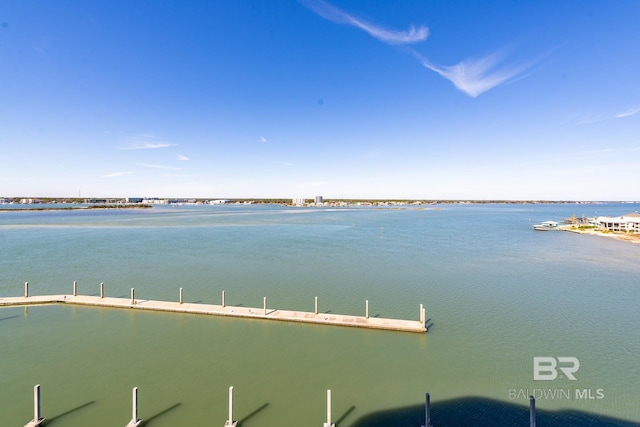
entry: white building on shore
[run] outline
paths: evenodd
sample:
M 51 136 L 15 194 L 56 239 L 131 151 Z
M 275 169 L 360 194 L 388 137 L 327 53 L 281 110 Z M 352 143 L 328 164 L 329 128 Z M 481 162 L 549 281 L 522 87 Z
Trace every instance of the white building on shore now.
M 616 217 L 602 216 L 596 218 L 596 222 L 599 229 L 603 231 L 619 231 L 640 233 L 640 213 L 635 212 Z

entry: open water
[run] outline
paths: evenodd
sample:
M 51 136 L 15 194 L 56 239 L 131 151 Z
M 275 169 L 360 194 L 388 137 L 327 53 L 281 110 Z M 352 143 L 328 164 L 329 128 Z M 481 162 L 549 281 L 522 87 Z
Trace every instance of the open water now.
M 639 210 L 639 204 L 568 205 L 452 205 L 397 209 L 286 208 L 279 206 L 206 206 L 158 207 L 143 210 L 0 212 L 0 297 L 20 296 L 27 280 L 32 295 L 71 293 L 73 280 L 78 282 L 79 293 L 97 295 L 102 281 L 108 296 L 128 297 L 131 286 L 142 299 L 177 300 L 180 286 L 186 302 L 219 303 L 225 289 L 227 304 L 261 307 L 264 295 L 272 308 L 313 311 L 314 296 L 319 298 L 320 311 L 364 315 L 364 301 L 369 300 L 371 316 L 419 319 L 419 303 L 425 303 L 430 333 L 418 334 L 176 314 L 62 306 L 0 308 L 0 426 L 23 426 L 33 417 L 33 385 L 42 385 L 42 411 L 50 426 L 124 426 L 131 417 L 131 388 L 139 386 L 139 415 L 148 427 L 225 424 L 228 386 L 235 386 L 235 417 L 242 426 L 321 426 L 326 420 L 326 389 L 333 390 L 332 419 L 340 427 L 420 426 L 424 421 L 424 393 L 431 393 L 433 426 L 497 425 L 528 426 L 528 395 L 537 395 L 538 426 L 640 426 L 640 245 L 599 237 L 562 232 L 533 232 L 531 224 L 572 216 L 617 215 Z M 577 357 L 581 363 L 574 382 L 561 373 L 554 381 L 533 381 L 533 357 Z

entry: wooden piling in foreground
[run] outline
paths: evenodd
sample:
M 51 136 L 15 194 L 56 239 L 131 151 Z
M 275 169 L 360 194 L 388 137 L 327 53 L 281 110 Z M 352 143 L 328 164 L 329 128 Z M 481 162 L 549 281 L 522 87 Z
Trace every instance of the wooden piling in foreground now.
M 224 427 L 236 427 L 237 425 L 237 421 L 233 420 L 233 386 L 229 386 L 229 407 L 228 418 L 224 425 Z
M 534 396 L 530 396 L 530 427 L 536 427 L 536 415 L 535 402 L 535 398 Z
M 40 384 L 34 385 L 34 417 L 30 422 L 25 425 L 25 427 L 38 427 L 43 423 L 45 419 L 41 415 L 40 391 Z

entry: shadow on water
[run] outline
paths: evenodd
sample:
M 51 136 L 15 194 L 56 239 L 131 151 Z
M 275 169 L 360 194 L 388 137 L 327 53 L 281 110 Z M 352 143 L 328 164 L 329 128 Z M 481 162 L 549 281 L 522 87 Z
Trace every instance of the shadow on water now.
M 42 424 L 45 426 L 57 425 L 59 419 L 64 417 L 65 416 L 83 409 L 95 403 L 95 400 L 92 400 L 72 409 L 69 410 L 65 412 L 49 418 Z
M 181 402 L 179 402 L 175 404 L 143 420 L 140 425 L 142 426 L 146 426 L 150 424 L 153 420 L 158 418 L 178 408 L 181 404 Z
M 488 399 L 476 397 L 466 397 L 431 404 L 431 427 L 495 426 L 524 427 L 529 427 L 529 407 Z M 536 411 L 536 425 L 547 427 L 638 427 L 640 423 L 574 410 L 546 411 L 537 406 Z M 425 405 L 420 405 L 411 406 L 372 413 L 361 417 L 353 423 L 351 427 L 410 427 L 423 426 L 425 422 Z
M 16 318 L 19 318 L 23 316 L 16 315 L 12 315 L 14 316 L 3 317 L 5 318 L 0 318 L 0 321 L 8 320 Z
M 431 321 L 432 319 L 430 318 L 425 321 L 425 326 L 426 332 L 429 332 L 429 330 L 434 324 L 435 323 Z
M 241 427 L 244 422 L 253 417 L 266 408 L 269 404 L 268 402 L 267 402 L 243 418 L 239 420 L 238 421 L 237 423 L 238 427 Z
M 342 422 L 357 408 L 355 406 L 351 406 L 346 412 L 335 421 L 336 426 L 338 426 L 339 427 Z

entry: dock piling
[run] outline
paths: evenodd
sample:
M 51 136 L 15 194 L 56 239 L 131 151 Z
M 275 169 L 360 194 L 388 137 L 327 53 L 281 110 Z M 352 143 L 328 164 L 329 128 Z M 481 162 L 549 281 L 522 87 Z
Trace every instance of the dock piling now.
M 225 422 L 224 427 L 234 427 L 237 425 L 237 421 L 233 421 L 233 386 L 229 386 L 229 413 L 228 420 Z
M 536 425 L 536 421 L 535 398 L 534 396 L 530 396 L 530 427 L 535 427 Z
M 425 425 L 421 427 L 431 427 L 430 418 L 430 394 L 426 392 L 425 416 Z
M 183 304 L 183 288 L 181 288 L 183 287 L 179 288 L 179 303 L 182 304 Z
M 135 293 L 134 288 L 131 288 L 131 305 L 135 305 Z
M 425 309 L 423 304 L 420 304 L 420 311 L 419 316 L 420 314 L 420 320 L 421 324 L 425 324 Z
M 223 289 L 222 294 L 222 301 L 221 306 L 223 307 L 227 306 L 225 304 L 225 292 Z
M 318 312 L 318 298 L 319 297 L 315 296 L 315 303 L 314 308 L 315 306 L 314 312 L 317 316 Z
M 334 426 L 336 425 L 331 422 L 331 390 L 327 390 L 327 422 L 323 424 L 323 427 L 336 427 Z
M 263 302 L 264 314 L 266 317 L 267 313 L 267 298 L 265 297 L 263 297 Z
M 77 281 L 74 281 L 73 284 L 73 296 L 77 296 Z
M 132 418 L 126 427 L 135 427 L 139 426 L 142 422 L 143 420 L 138 418 L 138 387 L 134 387 L 132 391 Z
M 25 282 L 24 287 L 24 297 L 27 298 L 29 297 L 28 286 L 28 282 Z
M 100 284 L 100 298 L 104 298 L 104 284 L 102 281 Z
M 365 302 L 365 316 L 368 320 L 369 316 L 369 302 L 367 299 Z
M 25 427 L 36 427 L 41 425 L 45 419 L 41 417 L 40 391 L 40 384 L 34 386 L 34 418 L 30 422 L 25 425 Z

